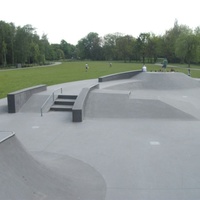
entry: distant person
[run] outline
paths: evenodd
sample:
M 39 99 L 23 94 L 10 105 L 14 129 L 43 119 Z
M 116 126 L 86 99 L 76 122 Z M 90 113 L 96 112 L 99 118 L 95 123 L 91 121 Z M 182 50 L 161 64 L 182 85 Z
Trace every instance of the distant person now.
M 188 76 L 191 76 L 190 69 L 188 67 Z
M 144 65 L 143 64 L 142 71 L 142 72 L 146 72 L 147 71 L 147 67 Z
M 162 67 L 165 72 L 167 67 L 168 62 L 166 58 L 163 60 L 163 64 Z
M 112 63 L 109 63 L 109 66 L 112 67 Z
M 85 65 L 86 73 L 88 71 L 89 67 L 87 63 Z

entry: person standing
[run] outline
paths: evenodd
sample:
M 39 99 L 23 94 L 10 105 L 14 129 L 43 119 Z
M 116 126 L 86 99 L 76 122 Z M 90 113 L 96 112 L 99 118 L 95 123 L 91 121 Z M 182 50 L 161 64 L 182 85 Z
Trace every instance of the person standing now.
M 167 67 L 168 62 L 166 58 L 163 60 L 163 66 L 162 67 L 164 70 L 165 72 Z
M 88 71 L 89 67 L 87 63 L 85 65 L 86 73 Z
M 146 72 L 147 71 L 147 67 L 144 65 L 143 64 L 142 71 L 142 72 Z

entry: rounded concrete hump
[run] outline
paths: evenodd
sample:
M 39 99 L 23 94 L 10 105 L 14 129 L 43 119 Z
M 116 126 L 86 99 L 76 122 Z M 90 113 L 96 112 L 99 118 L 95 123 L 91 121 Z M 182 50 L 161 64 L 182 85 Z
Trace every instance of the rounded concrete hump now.
M 200 82 L 182 73 L 172 72 L 148 72 L 144 73 L 140 73 L 136 75 L 127 82 L 126 83 L 118 84 L 107 88 L 109 89 L 122 90 L 141 90 L 145 89 L 150 90 L 174 90 L 187 89 L 196 88 L 200 87 Z
M 67 199 L 73 200 L 82 199 L 96 199 L 101 200 L 105 199 L 105 187 L 101 181 L 99 182 L 99 175 L 96 173 L 94 177 L 98 180 L 89 181 L 94 184 L 93 185 L 89 183 L 89 187 L 87 181 L 87 180 L 91 180 L 85 177 L 84 182 L 79 183 L 80 178 L 72 176 L 67 176 L 68 170 L 65 175 L 53 170 L 40 162 L 33 157 L 27 152 L 16 136 L 12 135 L 1 143 L 0 144 L 0 175 L 1 179 L 0 184 L 0 195 L 2 200 L 15 199 L 24 199 L 33 200 L 38 199 L 49 200 L 58 199 L 62 200 Z M 73 167 L 74 173 L 79 174 L 83 172 L 79 162 L 78 164 L 80 171 L 76 171 Z M 71 164 L 69 159 L 65 166 L 70 166 Z M 90 174 L 91 170 L 90 168 L 88 172 Z

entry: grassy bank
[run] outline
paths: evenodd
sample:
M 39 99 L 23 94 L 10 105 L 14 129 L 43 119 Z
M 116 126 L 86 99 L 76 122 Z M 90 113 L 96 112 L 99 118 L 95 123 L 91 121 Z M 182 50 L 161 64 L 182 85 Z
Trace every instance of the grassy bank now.
M 85 70 L 85 66 L 86 62 L 65 62 L 59 65 L 42 67 L 28 68 L 9 70 L 0 70 L 0 98 L 6 97 L 8 93 L 21 89 L 41 84 L 53 85 L 56 84 L 81 80 L 97 78 L 101 76 L 115 73 L 133 70 L 137 70 L 142 68 L 142 63 L 135 63 L 113 62 L 111 68 L 108 62 L 96 62 L 88 61 L 89 69 L 87 73 Z M 156 65 L 146 64 L 148 71 L 158 71 L 161 67 Z M 177 71 L 183 72 L 187 74 L 187 69 L 178 69 L 177 67 Z M 200 77 L 200 71 L 196 71 L 194 77 Z M 194 76 L 193 72 L 192 73 Z

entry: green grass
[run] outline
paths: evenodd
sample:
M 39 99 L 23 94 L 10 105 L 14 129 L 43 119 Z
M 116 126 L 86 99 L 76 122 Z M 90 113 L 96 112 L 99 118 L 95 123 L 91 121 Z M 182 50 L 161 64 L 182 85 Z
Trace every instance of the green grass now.
M 59 65 L 53 66 L 43 67 L 27 68 L 11 70 L 0 70 L 0 98 L 6 97 L 8 93 L 19 90 L 25 88 L 41 84 L 47 84 L 48 86 L 56 84 L 75 81 L 82 80 L 91 79 L 110 74 L 127 71 L 136 70 L 141 70 L 143 64 L 139 63 L 131 63 L 117 62 L 113 62 L 112 67 L 109 67 L 109 62 L 98 62 L 88 61 L 89 69 L 87 73 L 85 70 L 85 62 L 65 62 Z M 151 64 L 146 64 L 148 71 L 158 71 L 161 67 Z M 200 77 L 200 71 L 195 71 L 195 77 Z M 179 69 L 178 71 L 188 74 L 186 69 Z

